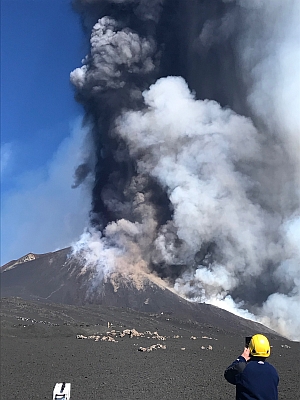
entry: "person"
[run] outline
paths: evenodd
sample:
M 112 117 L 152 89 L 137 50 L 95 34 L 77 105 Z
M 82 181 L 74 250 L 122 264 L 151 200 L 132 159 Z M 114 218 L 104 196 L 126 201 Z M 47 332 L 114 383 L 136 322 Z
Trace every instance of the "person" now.
M 245 347 L 243 353 L 225 370 L 224 375 L 225 379 L 230 383 L 236 386 L 236 400 L 278 400 L 278 389 L 279 377 L 275 368 L 269 363 L 265 361 L 270 355 L 270 345 L 267 337 L 261 334 L 257 334 L 252 336 L 248 347 Z

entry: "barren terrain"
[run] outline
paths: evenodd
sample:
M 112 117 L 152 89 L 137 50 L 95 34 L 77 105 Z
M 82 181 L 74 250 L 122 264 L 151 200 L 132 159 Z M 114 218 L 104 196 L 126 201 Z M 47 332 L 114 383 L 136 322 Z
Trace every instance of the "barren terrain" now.
M 241 353 L 245 335 L 238 326 L 234 332 L 234 326 L 219 328 L 213 325 L 176 318 L 170 313 L 143 313 L 125 308 L 117 308 L 98 305 L 77 307 L 68 305 L 50 304 L 26 301 L 19 298 L 3 298 L 1 308 L 1 399 L 50 399 L 55 382 L 71 382 L 71 400 L 108 398 L 149 399 L 200 399 L 205 400 L 218 399 L 234 399 L 235 388 L 226 382 L 223 376 L 224 369 Z M 277 369 L 280 375 L 279 398 L 285 400 L 300 398 L 299 389 L 299 363 L 295 361 L 299 359 L 299 343 L 289 341 L 275 334 L 270 336 L 272 352 L 270 361 Z M 249 334 L 256 333 L 250 330 Z

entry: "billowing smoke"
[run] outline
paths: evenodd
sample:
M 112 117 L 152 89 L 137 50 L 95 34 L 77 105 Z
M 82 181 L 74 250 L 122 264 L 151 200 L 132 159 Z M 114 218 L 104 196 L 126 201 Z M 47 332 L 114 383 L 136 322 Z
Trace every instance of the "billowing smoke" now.
M 160 277 L 178 293 L 192 301 L 205 301 L 258 320 L 295 339 L 299 339 L 300 321 L 298 310 L 300 298 L 300 216 L 299 200 L 300 166 L 300 119 L 299 114 L 300 66 L 300 3 L 295 0 L 235 0 L 194 0 L 77 0 L 73 4 L 82 15 L 83 24 L 90 35 L 91 50 L 80 67 L 71 73 L 71 80 L 75 87 L 77 98 L 85 107 L 93 148 L 90 159 L 79 166 L 77 172 L 79 185 L 93 168 L 94 184 L 90 226 L 74 248 L 74 254 L 82 257 L 102 280 L 116 273 L 127 279 L 142 273 Z

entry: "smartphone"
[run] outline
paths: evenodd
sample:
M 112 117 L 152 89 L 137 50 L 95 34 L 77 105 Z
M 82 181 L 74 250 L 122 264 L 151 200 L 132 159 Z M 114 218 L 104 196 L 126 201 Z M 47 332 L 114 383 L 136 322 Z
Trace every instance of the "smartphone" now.
M 246 336 L 245 339 L 245 347 L 247 347 L 248 349 L 249 345 L 249 344 L 251 340 L 252 336 Z

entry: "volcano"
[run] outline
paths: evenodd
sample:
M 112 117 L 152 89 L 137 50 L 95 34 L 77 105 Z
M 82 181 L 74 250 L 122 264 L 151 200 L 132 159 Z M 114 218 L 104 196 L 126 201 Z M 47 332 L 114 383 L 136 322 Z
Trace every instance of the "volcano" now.
M 96 286 L 93 271 L 85 268 L 78 259 L 72 257 L 71 248 L 66 248 L 61 250 L 44 254 L 36 254 L 30 253 L 25 256 L 4 265 L 1 270 L 1 297 L 19 297 L 25 300 L 37 301 L 47 303 L 81 306 L 97 305 L 129 309 L 154 315 L 163 315 L 213 326 L 215 328 L 235 332 L 246 333 L 250 331 L 257 331 L 275 334 L 275 332 L 260 324 L 237 316 L 229 312 L 209 304 L 190 302 L 181 297 L 168 287 L 164 281 L 154 275 L 141 272 L 138 278 L 128 278 L 112 274 Z
M 233 398 L 234 388 L 223 379 L 223 371 L 243 347 L 244 336 L 262 331 L 272 340 L 272 361 L 281 376 L 280 399 L 297 398 L 299 368 L 290 368 L 299 349 L 299 343 L 290 341 L 264 326 L 208 304 L 189 302 L 170 290 L 157 276 L 140 272 L 139 279 L 111 275 L 103 281 L 95 280 L 94 271 L 73 257 L 71 247 L 45 254 L 30 253 L 3 266 L 1 270 L 1 393 L 6 398 L 19 398 L 21 393 L 23 398 L 47 398 L 56 381 L 71 382 L 74 398 L 121 398 L 124 394 L 131 399 L 167 399 L 178 400 L 183 398 L 220 399 L 228 400 Z

